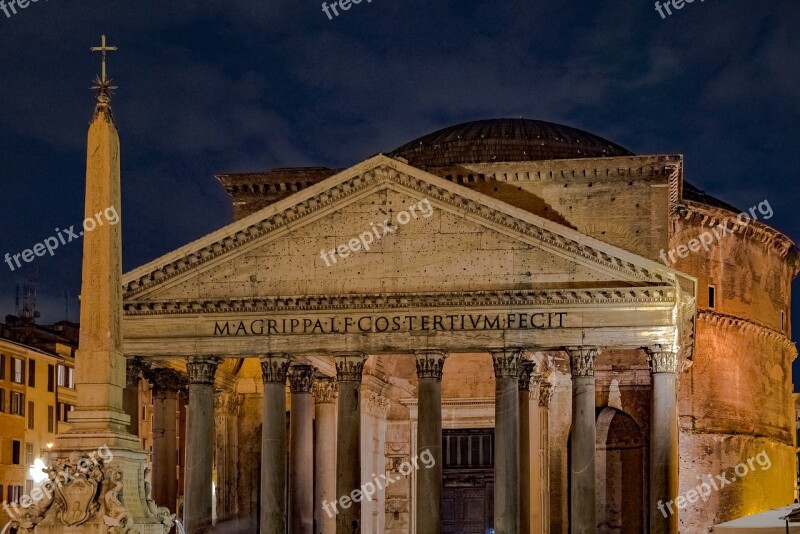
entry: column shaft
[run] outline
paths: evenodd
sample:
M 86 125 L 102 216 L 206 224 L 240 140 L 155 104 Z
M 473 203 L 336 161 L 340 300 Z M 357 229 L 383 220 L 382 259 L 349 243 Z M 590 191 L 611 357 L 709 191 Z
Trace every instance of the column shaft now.
M 130 421 L 128 425 L 128 432 L 132 435 L 139 437 L 140 433 L 140 424 L 141 416 L 139 412 L 140 407 L 139 398 L 139 392 L 141 373 L 148 373 L 149 367 L 141 357 L 131 357 L 126 359 L 126 386 L 123 392 L 123 411 L 130 416 Z
M 519 381 L 519 406 L 520 428 L 520 509 L 519 534 L 532 534 L 532 520 L 535 508 L 533 495 L 536 488 L 531 475 L 538 469 L 538 454 L 532 454 L 533 431 L 538 432 L 538 427 L 532 427 L 532 415 L 537 412 L 534 408 L 532 412 L 530 405 L 532 385 L 535 373 L 535 363 L 525 360 L 520 362 Z
M 652 402 L 650 448 L 650 531 L 655 534 L 677 534 L 679 522 L 677 506 L 672 506 L 674 513 L 663 514 L 661 509 L 668 510 L 665 503 L 676 500 L 679 490 L 679 441 L 677 395 L 677 381 L 678 359 L 676 353 L 657 349 L 647 351 L 652 375 Z
M 417 513 L 417 533 L 441 534 L 442 530 L 441 510 L 442 494 L 442 448 L 441 378 L 446 355 L 443 351 L 434 350 L 415 352 L 418 381 L 418 415 L 417 456 L 431 454 L 434 460 L 433 464 L 430 468 L 422 469 L 417 472 L 417 486 L 416 491 Z
M 595 386 L 594 367 L 596 355 L 596 349 L 585 347 L 569 349 L 571 363 L 572 379 L 572 429 L 571 452 L 570 533 L 576 534 L 596 533 L 596 485 L 595 462 L 596 435 L 595 416 Z
M 187 534 L 194 534 L 212 525 L 212 474 L 214 455 L 214 375 L 220 360 L 216 358 L 187 359 L 187 368 L 189 375 L 189 403 L 187 427 L 187 460 L 185 482 L 184 520 Z
M 238 415 L 239 397 L 234 391 L 218 391 L 215 396 L 216 447 L 215 458 L 216 480 L 216 505 L 215 516 L 217 522 L 226 522 L 235 515 L 236 506 L 235 502 L 236 464 L 238 431 L 235 424 Z
M 540 516 L 541 534 L 550 534 L 550 460 L 549 437 L 549 412 L 550 402 L 552 398 L 552 385 L 546 382 L 542 382 L 539 391 L 539 443 L 540 475 L 539 479 L 540 489 L 540 506 L 541 514 Z
M 314 471 L 315 485 L 314 502 L 315 534 L 336 534 L 336 520 L 330 504 L 337 500 L 336 489 L 336 401 L 337 393 L 336 382 L 329 378 L 316 380 L 314 384 L 315 410 L 314 449 Z
M 127 429 L 130 434 L 138 437 L 140 432 L 139 426 L 141 417 L 139 413 L 139 400 L 138 377 L 131 383 L 130 378 L 123 392 L 123 408 L 126 414 L 130 415 L 130 421 Z
M 178 454 L 178 426 L 179 394 L 186 391 L 187 383 L 185 375 L 173 369 L 165 368 L 152 368 L 145 371 L 145 376 L 152 385 L 153 409 L 153 452 L 152 459 L 153 471 L 152 476 L 153 498 L 157 505 L 166 507 L 172 510 L 177 510 L 178 492 L 179 494 L 178 467 L 180 461 Z
M 296 365 L 289 376 L 291 392 L 289 475 L 289 502 L 290 534 L 313 534 L 314 522 L 313 461 L 313 429 L 314 401 L 311 393 L 315 368 L 305 365 Z
M 154 390 L 153 400 L 154 408 L 153 431 L 153 473 L 152 477 L 153 487 L 153 498 L 157 505 L 167 507 L 171 510 L 175 510 L 177 505 L 178 485 L 176 465 L 178 465 L 177 425 L 178 395 L 177 391 Z
M 495 469 L 494 518 L 496 534 L 517 534 L 519 530 L 520 504 L 520 431 L 518 375 L 521 350 L 492 350 L 496 386 L 495 409 Z
M 336 534 L 355 534 L 360 532 L 361 516 L 361 503 L 352 500 L 351 495 L 354 490 L 359 490 L 361 486 L 361 450 L 360 427 L 361 413 L 360 390 L 363 367 L 366 357 L 362 354 L 349 354 L 335 357 L 337 373 L 337 385 L 339 394 L 337 410 L 337 474 L 336 495 L 340 499 L 336 519 Z
M 285 517 L 286 505 L 285 493 L 286 489 L 286 381 L 289 364 L 289 356 L 284 354 L 272 354 L 261 358 L 263 384 L 264 388 L 262 420 L 260 532 L 264 534 L 284 534 L 286 530 L 286 521 Z

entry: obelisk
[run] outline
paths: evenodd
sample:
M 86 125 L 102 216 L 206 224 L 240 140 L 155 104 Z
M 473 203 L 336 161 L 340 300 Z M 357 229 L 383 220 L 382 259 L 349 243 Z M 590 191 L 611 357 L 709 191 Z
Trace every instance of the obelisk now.
M 120 143 L 110 104 L 112 86 L 106 75 L 106 52 L 117 48 L 107 46 L 104 35 L 101 46 L 91 49 L 102 53 L 102 75 L 95 80 L 97 95 L 94 113 L 89 127 L 87 149 L 85 219 L 95 219 L 95 226 L 85 224 L 83 256 L 79 347 L 75 360 L 76 408 L 68 415 L 69 431 L 57 436 L 51 459 L 52 497 L 41 501 L 31 512 L 37 514 L 20 523 L 21 532 L 56 533 L 138 532 L 142 534 L 165 534 L 173 522 L 165 508 L 158 509 L 149 497 L 148 454 L 140 448 L 139 439 L 127 432 L 129 417 L 123 410 L 123 392 L 126 381 L 126 361 L 122 352 L 121 229 L 120 218 L 112 225 L 107 214 L 121 214 L 120 175 Z

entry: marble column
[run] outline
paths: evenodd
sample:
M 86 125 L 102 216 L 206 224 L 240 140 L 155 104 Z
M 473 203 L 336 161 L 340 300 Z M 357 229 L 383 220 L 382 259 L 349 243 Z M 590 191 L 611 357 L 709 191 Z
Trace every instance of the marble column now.
M 576 534 L 596 533 L 596 485 L 595 462 L 596 436 L 595 407 L 595 365 L 597 349 L 590 347 L 571 347 L 567 349 L 569 354 L 572 380 L 572 408 L 570 493 L 570 533 Z
M 308 365 L 294 365 L 290 371 L 289 380 L 291 395 L 290 430 L 289 475 L 289 534 L 313 534 L 315 505 L 313 487 L 313 449 L 313 432 L 314 400 L 312 394 L 315 368 Z
M 236 461 L 238 454 L 238 429 L 236 423 L 239 411 L 240 399 L 238 394 L 234 391 L 218 391 L 215 395 L 215 426 L 216 432 L 215 443 L 216 449 L 215 458 L 216 480 L 216 503 L 215 516 L 217 522 L 226 522 L 236 515 L 236 493 L 237 472 Z
M 417 506 L 416 520 L 418 533 L 440 534 L 442 530 L 441 510 L 442 490 L 442 423 L 441 382 L 443 368 L 447 355 L 443 350 L 433 350 L 415 351 L 418 386 L 418 412 L 417 457 L 427 450 L 433 457 L 435 462 L 431 468 L 422 469 L 417 472 L 416 502 Z
M 677 507 L 673 507 L 675 513 L 665 516 L 659 509 L 659 502 L 664 509 L 666 503 L 675 499 L 679 491 L 679 439 L 677 398 L 678 354 L 657 346 L 647 349 L 652 381 L 652 398 L 650 450 L 650 531 L 655 534 L 678 533 L 679 520 Z
M 336 494 L 344 503 L 340 501 L 336 521 L 336 534 L 360 534 L 361 512 L 360 498 L 357 502 L 350 500 L 350 494 L 361 487 L 361 449 L 360 426 L 361 414 L 360 389 L 364 363 L 367 357 L 362 353 L 337 354 L 334 358 L 337 374 L 337 386 L 339 395 L 337 409 L 337 475 Z
M 519 534 L 531 534 L 534 515 L 539 516 L 535 512 L 538 502 L 538 496 L 534 500 L 534 492 L 537 486 L 533 482 L 533 474 L 538 472 L 538 454 L 532 454 L 535 439 L 534 434 L 538 434 L 538 426 L 533 425 L 533 417 L 538 421 L 538 410 L 531 410 L 531 389 L 534 384 L 534 379 L 539 377 L 535 371 L 535 363 L 528 360 L 522 360 L 520 364 L 518 384 L 519 392 L 520 442 L 520 509 Z M 534 452 L 538 453 L 538 443 Z
M 496 534 L 517 534 L 519 530 L 520 498 L 520 428 L 518 383 L 519 367 L 522 351 L 517 349 L 490 349 L 492 357 L 496 384 L 495 411 L 495 478 L 494 501 L 494 521 Z
M 314 459 L 314 477 L 315 483 L 314 504 L 315 534 L 336 534 L 336 523 L 333 511 L 328 505 L 327 511 L 322 507 L 327 503 L 333 503 L 336 499 L 336 405 L 337 391 L 336 382 L 327 376 L 314 381 L 313 392 L 315 400 Z
M 538 409 L 539 413 L 539 442 L 540 486 L 541 490 L 540 495 L 541 525 L 540 534 L 550 534 L 550 459 L 549 436 L 549 415 L 550 405 L 553 394 L 553 386 L 547 381 L 543 379 L 539 387 Z
M 286 382 L 290 359 L 288 354 L 278 353 L 261 357 L 262 376 L 264 389 L 262 415 L 261 478 L 260 532 L 263 534 L 272 533 L 282 534 L 286 532 L 286 500 L 285 496 L 286 486 Z
M 131 357 L 126 359 L 126 386 L 123 392 L 123 408 L 126 414 L 130 415 L 130 421 L 128 427 L 128 431 L 131 435 L 140 437 L 140 428 L 139 428 L 141 417 L 140 413 L 139 390 L 141 374 L 147 367 L 142 358 L 138 357 Z
M 157 505 L 167 507 L 171 510 L 177 510 L 178 484 L 177 468 L 178 462 L 178 400 L 179 392 L 185 390 L 187 383 L 186 377 L 174 369 L 160 368 L 154 368 L 145 374 L 153 388 L 153 451 L 152 458 L 153 472 L 152 476 L 153 492 L 153 498 Z
M 185 480 L 184 525 L 187 534 L 195 534 L 212 525 L 212 475 L 214 456 L 214 377 L 221 359 L 214 357 L 187 358 L 189 401 L 187 428 L 187 460 Z

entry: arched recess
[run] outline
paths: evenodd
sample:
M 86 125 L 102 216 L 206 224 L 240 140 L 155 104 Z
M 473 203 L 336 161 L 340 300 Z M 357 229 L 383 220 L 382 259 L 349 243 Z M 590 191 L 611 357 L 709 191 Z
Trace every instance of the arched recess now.
M 631 416 L 615 408 L 607 407 L 600 410 L 597 420 L 596 448 L 597 506 L 597 534 L 638 534 L 645 531 L 645 505 L 648 494 L 645 485 L 644 468 L 645 442 L 640 427 Z

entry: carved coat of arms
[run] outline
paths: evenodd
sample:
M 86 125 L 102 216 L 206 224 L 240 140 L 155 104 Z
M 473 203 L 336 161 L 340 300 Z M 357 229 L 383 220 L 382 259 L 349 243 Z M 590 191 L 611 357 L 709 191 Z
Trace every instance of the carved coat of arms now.
M 78 526 L 92 518 L 99 509 L 99 486 L 104 477 L 99 465 L 95 465 L 90 469 L 81 469 L 70 462 L 63 462 L 56 471 L 67 475 L 65 483 L 56 484 L 56 491 L 59 498 L 57 503 L 58 511 L 57 516 L 65 526 Z

